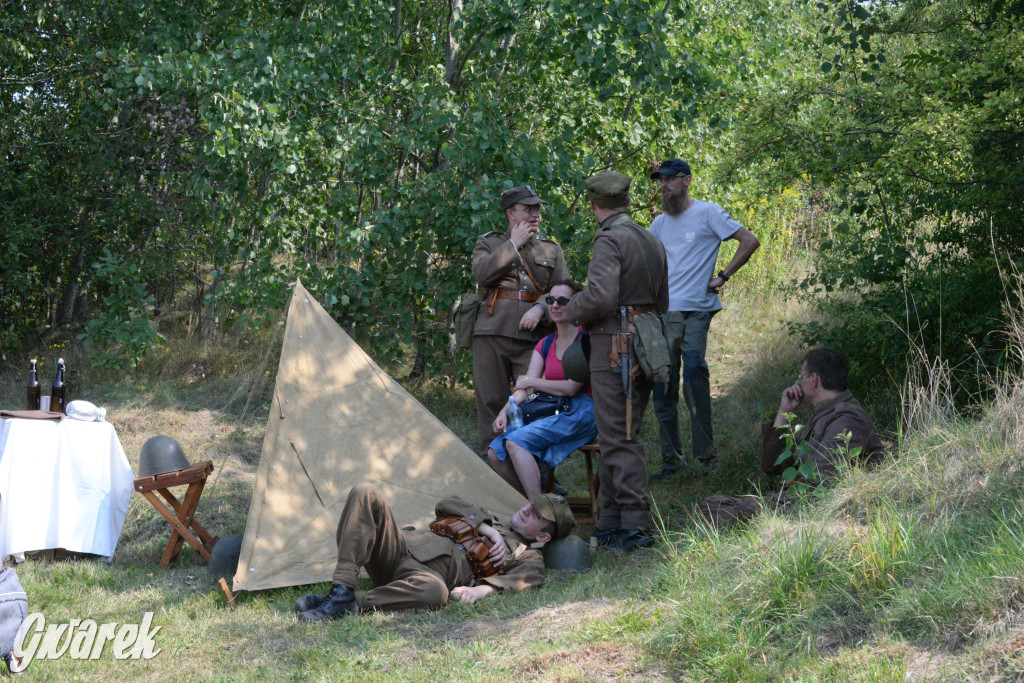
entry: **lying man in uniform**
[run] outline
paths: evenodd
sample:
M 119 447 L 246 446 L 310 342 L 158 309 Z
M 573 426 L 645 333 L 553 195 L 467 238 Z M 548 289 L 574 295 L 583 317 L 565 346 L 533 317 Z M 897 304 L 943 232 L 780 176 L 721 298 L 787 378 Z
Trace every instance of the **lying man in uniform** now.
M 810 351 L 805 355 L 797 381 L 782 392 L 779 409 L 774 421 L 764 425 L 760 468 L 765 474 L 779 475 L 788 467 L 813 463 L 813 475 L 799 474 L 780 492 L 761 497 L 757 496 L 736 497 L 720 495 L 710 496 L 699 506 L 698 513 L 710 523 L 723 526 L 750 519 L 765 508 L 784 509 L 795 501 L 788 489 L 791 484 L 803 485 L 794 490 L 810 489 L 833 480 L 838 476 L 842 461 L 848 460 L 853 449 L 861 448 L 858 460 L 871 465 L 880 459 L 883 446 L 870 416 L 847 388 L 848 363 L 841 355 L 827 348 L 818 348 Z M 787 429 L 795 429 L 790 421 L 792 414 L 802 404 L 813 406 L 814 413 L 806 425 L 792 437 L 798 463 L 791 457 L 779 462 L 787 446 L 784 436 Z
M 440 501 L 435 508 L 436 519 L 429 530 L 404 531 L 399 528 L 380 489 L 370 484 L 360 484 L 351 489 L 337 529 L 338 559 L 328 595 L 307 595 L 298 600 L 295 607 L 301 621 L 319 621 L 337 618 L 360 610 L 354 591 L 360 567 L 365 568 L 375 587 L 366 594 L 362 610 L 393 610 L 442 607 L 451 596 L 468 605 L 501 589 L 520 591 L 543 584 L 545 559 L 535 546 L 567 535 L 576 523 L 568 504 L 563 496 L 540 494 L 507 521 L 455 497 Z

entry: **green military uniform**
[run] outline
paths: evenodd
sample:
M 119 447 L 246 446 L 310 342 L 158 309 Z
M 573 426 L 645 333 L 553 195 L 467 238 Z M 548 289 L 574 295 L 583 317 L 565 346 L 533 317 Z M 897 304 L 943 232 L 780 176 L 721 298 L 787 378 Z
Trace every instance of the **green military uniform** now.
M 474 385 L 478 420 L 478 449 L 481 456 L 486 457 L 488 445 L 494 439 L 493 422 L 505 404 L 517 377 L 527 373 L 533 349 L 540 337 L 539 328 L 534 330 L 519 330 L 519 323 L 525 313 L 538 302 L 551 282 L 568 279 L 568 272 L 561 248 L 553 241 L 535 236 L 518 250 L 510 238 L 511 231 L 501 232 L 494 231 L 479 237 L 473 252 L 472 269 L 484 299 L 474 327 L 473 352 Z M 500 295 L 493 299 L 486 295 L 496 289 Z
M 818 475 L 811 480 L 799 475 L 794 481 L 814 486 L 827 483 L 837 476 L 840 461 L 848 457 L 848 449 L 862 448 L 859 459 L 864 462 L 872 463 L 880 457 L 883 446 L 871 418 L 847 389 L 834 398 L 818 404 L 813 415 L 805 427 L 794 435 L 794 445 L 806 444 L 807 449 L 799 448 L 801 463 L 814 462 Z M 699 507 L 698 512 L 711 523 L 724 526 L 753 517 L 766 507 L 783 508 L 793 503 L 791 497 L 784 491 L 763 497 L 755 496 L 735 497 L 719 495 L 709 497 Z M 771 421 L 763 426 L 761 458 L 761 469 L 765 474 L 778 475 L 793 464 L 790 460 L 775 464 L 787 446 L 783 437 L 787 428 L 776 428 Z M 850 433 L 849 444 L 844 441 L 843 433 Z
M 651 527 L 644 448 L 637 439 L 626 440 L 625 395 L 619 372 L 610 358 L 613 336 L 619 332 L 619 306 L 652 307 L 657 313 L 668 310 L 667 265 L 664 248 L 656 238 L 629 218 L 628 214 L 620 213 L 608 217 L 602 222 L 595 236 L 586 289 L 572 298 L 566 308 L 566 317 L 575 324 L 587 324 L 591 334 L 590 372 L 601 456 L 599 466 L 602 506 L 597 524 L 598 530 L 630 529 L 641 530 Z M 629 177 L 614 173 L 602 173 L 587 181 L 591 199 L 599 206 L 614 208 L 628 204 Z M 639 425 L 653 388 L 653 380 L 638 376 L 633 389 L 633 433 Z
M 440 607 L 447 603 L 450 591 L 455 587 L 472 585 L 474 581 L 471 565 L 465 551 L 451 540 L 426 530 L 402 531 L 395 521 L 381 491 L 371 484 L 359 484 L 350 493 L 337 528 L 338 560 L 333 577 L 334 585 L 356 586 L 360 566 L 365 568 L 376 587 L 365 595 L 364 609 L 393 610 Z M 507 563 L 502 573 L 476 581 L 501 589 L 519 591 L 542 585 L 544 578 L 544 563 L 542 553 L 509 528 L 507 520 L 455 497 L 440 501 L 435 508 L 436 517 L 461 517 L 475 529 L 486 522 L 500 533 L 508 545 Z

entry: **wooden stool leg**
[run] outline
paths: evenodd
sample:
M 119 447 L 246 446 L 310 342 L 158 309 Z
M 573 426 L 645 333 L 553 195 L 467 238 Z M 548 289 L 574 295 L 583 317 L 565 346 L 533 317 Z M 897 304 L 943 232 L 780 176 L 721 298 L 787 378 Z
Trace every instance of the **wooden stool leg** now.
M 178 515 L 174 515 L 152 491 L 142 491 L 142 495 L 150 502 L 172 527 L 171 534 L 161 559 L 160 568 L 167 569 L 171 563 L 177 559 L 183 544 L 186 540 L 208 563 L 210 556 L 209 549 L 215 540 L 206 533 L 208 546 L 189 529 L 190 523 L 194 524 L 193 515 L 205 484 L 203 480 L 189 484 L 184 500 L 180 502 L 166 489 L 159 489 L 160 494 L 176 509 Z
M 588 491 L 590 499 L 591 515 L 592 523 L 596 524 L 598 517 L 598 510 L 599 478 L 594 475 L 592 457 L 592 453 L 588 451 L 585 455 Z
M 178 532 L 181 537 L 177 543 L 177 549 L 174 554 L 175 558 L 180 550 L 182 541 L 185 540 L 208 562 L 210 558 L 209 550 L 205 547 L 203 542 L 193 533 L 190 527 L 194 527 L 194 513 L 205 485 L 205 479 L 189 484 L 178 515 L 183 527 Z M 208 534 L 205 540 L 209 540 Z
M 211 541 L 215 540 L 211 534 L 194 518 L 190 520 L 185 520 L 203 542 L 203 544 L 212 547 Z M 180 518 L 181 503 L 166 489 L 159 489 L 158 491 L 170 504 Z M 198 483 L 205 485 L 205 480 Z

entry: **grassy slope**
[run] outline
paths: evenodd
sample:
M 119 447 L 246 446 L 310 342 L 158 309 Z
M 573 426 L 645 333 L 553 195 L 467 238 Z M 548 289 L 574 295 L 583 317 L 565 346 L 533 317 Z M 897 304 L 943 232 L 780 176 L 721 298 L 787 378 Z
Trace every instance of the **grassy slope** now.
M 713 476 L 694 469 L 651 489 L 668 530 L 663 546 L 626 557 L 598 556 L 593 572 L 578 576 L 553 574 L 544 589 L 429 613 L 373 614 L 328 625 L 298 625 L 290 609 L 303 588 L 239 595 L 237 610 L 228 610 L 197 555 L 186 547 L 177 566 L 164 573 L 156 569 L 168 528 L 143 499 L 133 498 L 114 562 L 27 562 L 18 568 L 32 608 L 51 620 L 137 621 L 145 611 L 155 611 L 163 653 L 150 662 L 116 662 L 108 652 L 97 662 L 35 662 L 34 678 L 299 678 L 371 680 L 776 680 L 880 680 L 1012 677 L 1023 671 L 1024 515 L 1020 466 L 1024 397 L 1010 391 L 976 423 L 924 419 L 895 459 L 875 472 L 851 472 L 843 484 L 791 518 L 764 517 L 747 528 L 717 535 L 690 523 L 687 513 L 693 503 L 714 492 L 747 492 L 765 483 L 756 477 L 757 424 L 775 409 L 779 390 L 790 381 L 800 354 L 784 336 L 778 319 L 801 315 L 753 303 L 733 305 L 715 320 L 710 345 L 717 437 L 724 464 Z M 79 376 L 90 400 L 107 407 L 133 467 L 143 441 L 157 433 L 173 434 L 194 460 L 211 458 L 220 469 L 199 506 L 198 519 L 219 536 L 242 531 L 259 454 L 269 386 L 276 358 L 261 372 L 269 337 L 253 344 L 260 349 L 205 354 L 201 349 L 171 349 L 153 361 L 152 379 L 102 383 Z M 423 386 L 413 392 L 464 438 L 471 439 L 474 425 L 470 392 Z M 643 430 L 651 469 L 659 468 L 654 419 L 648 411 Z M 559 473 L 572 490 L 582 488 L 580 463 L 569 463 Z M 10 375 L 2 405 L 20 406 L 20 378 Z M 250 409 L 238 420 L 255 380 Z

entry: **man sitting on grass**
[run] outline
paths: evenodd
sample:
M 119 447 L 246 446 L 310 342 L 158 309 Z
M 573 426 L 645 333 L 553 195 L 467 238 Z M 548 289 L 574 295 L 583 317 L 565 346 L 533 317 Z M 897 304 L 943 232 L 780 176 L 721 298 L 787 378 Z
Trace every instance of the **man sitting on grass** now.
M 396 523 L 380 489 L 370 484 L 360 484 L 351 489 L 337 529 L 338 560 L 328 595 L 307 595 L 298 600 L 295 607 L 301 621 L 319 621 L 337 618 L 360 610 L 354 591 L 360 567 L 365 567 L 375 587 L 366 594 L 362 610 L 393 610 L 442 607 L 453 596 L 468 605 L 501 589 L 520 591 L 542 584 L 544 577 L 544 558 L 536 546 L 567 535 L 576 523 L 568 504 L 563 496 L 539 494 L 505 523 L 493 514 L 455 497 L 440 501 L 435 509 L 437 531 L 402 531 Z M 478 538 L 486 538 L 492 547 L 481 552 Z
M 792 466 L 797 475 L 785 482 L 783 491 L 762 498 L 757 496 L 734 497 L 718 495 L 707 498 L 698 508 L 700 515 L 713 524 L 725 526 L 751 518 L 765 508 L 784 508 L 793 502 L 791 491 L 807 490 L 836 478 L 842 461 L 846 461 L 857 448 L 861 462 L 874 463 L 881 457 L 882 444 L 871 418 L 847 388 L 848 364 L 841 355 L 827 348 L 812 349 L 805 355 L 796 383 L 783 391 L 778 412 L 773 422 L 764 424 L 760 469 L 768 475 L 779 475 Z M 792 414 L 802 404 L 813 406 L 815 412 L 807 424 L 798 430 L 791 422 Z M 790 457 L 782 457 L 788 446 L 792 443 Z

